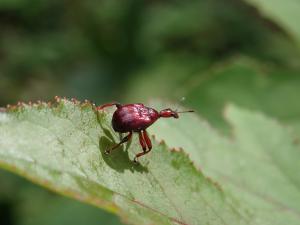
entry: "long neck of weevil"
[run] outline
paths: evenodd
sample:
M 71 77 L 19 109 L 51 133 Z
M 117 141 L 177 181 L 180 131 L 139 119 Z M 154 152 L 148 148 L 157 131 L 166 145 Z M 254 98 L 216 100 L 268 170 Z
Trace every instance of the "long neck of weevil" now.
M 159 117 L 159 112 L 152 108 L 148 108 L 148 114 L 152 121 L 155 122 L 160 116 Z

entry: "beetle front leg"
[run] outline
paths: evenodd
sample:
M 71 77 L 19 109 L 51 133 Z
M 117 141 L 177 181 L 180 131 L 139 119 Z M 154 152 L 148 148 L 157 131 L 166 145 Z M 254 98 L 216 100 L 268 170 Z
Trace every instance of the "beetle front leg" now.
M 111 103 L 104 104 L 95 108 L 98 110 L 101 110 L 107 107 L 116 106 L 118 108 L 120 108 L 122 105 L 120 103 L 115 102 Z
M 132 132 L 133 131 L 129 132 L 129 134 L 122 139 L 119 143 L 106 150 L 105 149 L 105 154 L 108 154 L 113 150 L 117 148 L 122 144 L 128 141 L 132 138 Z
M 152 144 L 150 139 L 146 131 L 147 130 L 143 130 L 143 131 L 139 133 L 139 137 L 141 145 L 143 148 L 143 152 L 136 154 L 135 159 L 134 157 L 134 162 L 136 163 L 138 162 L 138 158 L 150 152 L 152 148 Z M 147 145 L 148 149 L 149 150 L 146 150 L 146 146 L 144 145 Z M 142 146 L 141 140 L 143 140 L 143 144 Z

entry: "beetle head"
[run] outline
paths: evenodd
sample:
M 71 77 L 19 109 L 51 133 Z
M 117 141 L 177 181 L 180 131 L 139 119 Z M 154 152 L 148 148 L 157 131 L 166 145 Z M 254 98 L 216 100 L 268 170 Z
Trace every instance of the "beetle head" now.
M 173 110 L 169 108 L 165 109 L 164 109 L 159 112 L 159 116 L 162 117 L 166 117 L 166 118 L 170 117 L 177 118 L 175 119 L 179 118 L 179 113 L 194 112 L 193 110 L 181 111 L 180 112 L 176 110 Z
M 165 118 L 171 117 L 178 118 L 179 116 L 177 112 L 169 108 L 165 109 L 164 109 L 159 112 L 160 117 L 167 117 Z

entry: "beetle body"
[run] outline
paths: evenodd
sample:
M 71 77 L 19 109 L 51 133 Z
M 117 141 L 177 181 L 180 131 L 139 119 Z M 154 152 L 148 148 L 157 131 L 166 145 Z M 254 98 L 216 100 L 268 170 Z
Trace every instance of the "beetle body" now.
M 160 118 L 163 117 L 168 118 L 172 117 L 177 119 L 179 117 L 178 113 L 189 112 L 193 112 L 192 110 L 179 112 L 173 110 L 169 108 L 162 110 L 159 112 L 153 108 L 147 107 L 140 103 L 132 104 L 128 104 L 122 105 L 118 103 L 109 103 L 101 106 L 97 107 L 97 110 L 101 110 L 107 107 L 116 105 L 117 109 L 114 113 L 112 119 L 112 126 L 115 131 L 121 133 L 129 133 L 119 143 L 106 150 L 106 153 L 110 153 L 112 150 L 117 148 L 122 144 L 128 141 L 132 138 L 132 133 L 136 131 L 139 135 L 139 141 L 142 148 L 143 152 L 139 153 L 135 156 L 134 161 L 136 162 L 139 157 L 151 151 L 152 147 L 151 141 L 146 131 L 146 129 L 150 126 Z
M 147 107 L 142 104 L 127 104 L 117 108 L 113 115 L 112 122 L 113 129 L 117 132 L 124 133 L 132 131 L 134 132 L 138 132 L 144 130 L 154 123 L 159 117 L 159 113 L 154 109 Z

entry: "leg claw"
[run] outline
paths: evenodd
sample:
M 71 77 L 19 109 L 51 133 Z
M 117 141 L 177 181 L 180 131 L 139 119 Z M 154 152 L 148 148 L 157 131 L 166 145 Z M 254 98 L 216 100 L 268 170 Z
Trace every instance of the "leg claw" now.
M 136 165 L 137 164 L 140 163 L 138 161 L 138 157 L 135 157 L 133 161 Z

